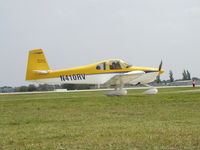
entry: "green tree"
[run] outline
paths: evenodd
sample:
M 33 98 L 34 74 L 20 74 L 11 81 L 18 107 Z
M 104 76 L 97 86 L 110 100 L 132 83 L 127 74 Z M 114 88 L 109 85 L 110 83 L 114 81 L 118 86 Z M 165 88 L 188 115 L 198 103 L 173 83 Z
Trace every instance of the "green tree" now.
M 20 86 L 18 90 L 15 91 L 20 92 L 27 92 L 28 91 L 28 87 L 26 86 Z
M 161 83 L 160 75 L 158 75 L 156 81 L 157 83 Z
M 189 71 L 187 70 L 186 72 L 187 76 L 187 80 L 191 80 L 191 76 Z
M 183 77 L 182 78 L 183 80 L 187 80 L 187 73 L 185 69 L 182 74 Z
M 191 76 L 189 71 L 187 70 L 188 71 L 184 70 L 182 74 L 183 76 L 183 78 L 181 79 L 186 80 L 191 80 Z
M 30 92 L 35 91 L 37 91 L 37 87 L 33 84 L 30 84 L 28 87 L 28 91 Z
M 170 70 L 169 73 L 170 82 L 174 82 L 173 72 Z
M 40 91 L 52 91 L 54 89 L 53 85 L 43 84 L 39 84 L 38 88 L 36 88 Z
M 200 80 L 198 77 L 193 77 L 192 80 Z

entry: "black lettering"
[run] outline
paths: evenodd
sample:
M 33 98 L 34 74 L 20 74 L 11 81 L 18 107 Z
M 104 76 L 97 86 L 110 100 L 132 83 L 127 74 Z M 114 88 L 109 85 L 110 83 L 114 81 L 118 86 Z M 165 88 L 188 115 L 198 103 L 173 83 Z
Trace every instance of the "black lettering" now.
M 66 74 L 65 79 L 69 81 L 68 74 L 67 76 Z
M 77 80 L 77 79 L 76 75 L 72 75 L 73 79 L 73 80 Z
M 60 76 L 61 81 L 65 81 L 65 80 L 64 76 Z
M 77 78 L 78 80 L 82 80 L 82 79 L 80 74 L 77 74 Z
M 72 80 L 72 76 L 70 74 L 69 76 L 70 80 Z
M 37 63 L 46 63 L 45 59 L 37 59 Z
M 85 74 L 81 74 L 83 80 L 84 79 L 85 81 Z
M 70 75 L 60 76 L 61 81 L 65 81 L 68 80 L 66 81 L 73 80 L 85 80 L 86 77 L 85 74 L 73 74 L 75 75 Z

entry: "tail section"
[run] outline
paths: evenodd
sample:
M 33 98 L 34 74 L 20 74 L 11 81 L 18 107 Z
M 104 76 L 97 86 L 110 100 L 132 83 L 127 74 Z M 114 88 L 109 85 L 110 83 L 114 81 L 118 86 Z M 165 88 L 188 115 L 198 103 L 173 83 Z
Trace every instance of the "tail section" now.
M 27 68 L 26 76 L 26 80 L 32 80 L 36 79 L 40 76 L 42 75 L 40 74 L 48 74 L 50 70 L 49 66 L 47 62 L 44 54 L 42 49 L 37 49 L 29 51 L 28 61 Z

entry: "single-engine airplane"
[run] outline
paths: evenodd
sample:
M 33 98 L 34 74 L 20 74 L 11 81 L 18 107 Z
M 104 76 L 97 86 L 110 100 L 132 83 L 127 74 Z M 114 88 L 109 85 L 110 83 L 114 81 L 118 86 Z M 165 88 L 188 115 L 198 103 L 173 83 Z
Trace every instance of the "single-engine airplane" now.
M 29 53 L 27 68 L 26 76 L 26 80 L 39 83 L 56 84 L 96 84 L 100 85 L 107 86 L 115 85 L 115 90 L 107 93 L 108 96 L 112 96 L 116 95 L 121 96 L 127 94 L 127 90 L 123 89 L 125 84 L 143 84 L 145 85 L 155 80 L 157 76 L 163 73 L 162 66 L 162 60 L 158 68 L 136 67 L 126 63 L 119 59 L 115 59 L 105 60 L 97 63 L 84 66 L 61 70 L 54 70 L 56 71 L 51 70 L 46 60 L 44 53 L 42 49 L 36 49 L 34 50 L 30 50 Z

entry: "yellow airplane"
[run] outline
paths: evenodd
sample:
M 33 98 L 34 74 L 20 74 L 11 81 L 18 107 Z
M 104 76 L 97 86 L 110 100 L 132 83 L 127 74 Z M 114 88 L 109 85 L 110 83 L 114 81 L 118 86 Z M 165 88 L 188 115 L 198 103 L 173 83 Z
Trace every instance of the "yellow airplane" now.
M 56 84 L 93 84 L 107 86 L 115 85 L 115 91 L 110 91 L 107 95 L 111 96 L 114 95 L 126 95 L 127 91 L 123 88 L 125 84 L 143 84 L 145 85 L 155 80 L 157 76 L 163 73 L 162 66 L 162 60 L 159 67 L 159 68 L 136 67 L 126 63 L 119 59 L 112 59 L 103 61 L 85 66 L 61 70 L 54 70 L 56 71 L 51 70 L 46 60 L 44 53 L 42 49 L 37 49 L 29 51 L 28 62 L 26 76 L 26 80 L 39 83 Z M 153 94 L 157 93 L 157 89 L 153 89 Z

